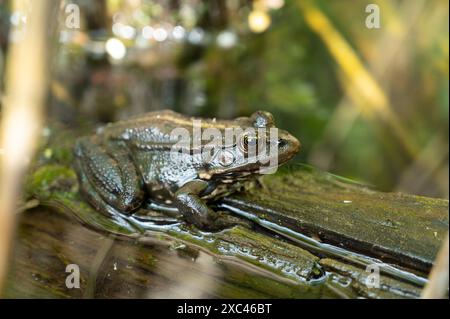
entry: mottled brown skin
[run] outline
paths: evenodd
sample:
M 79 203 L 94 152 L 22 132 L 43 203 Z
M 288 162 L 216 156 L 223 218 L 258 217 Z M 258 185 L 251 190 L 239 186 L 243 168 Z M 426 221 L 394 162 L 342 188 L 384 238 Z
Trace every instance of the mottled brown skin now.
M 143 205 L 149 203 L 164 204 L 176 207 L 186 220 L 203 229 L 214 229 L 217 215 L 206 203 L 206 199 L 233 192 L 241 182 L 255 177 L 263 165 L 259 162 L 253 163 L 245 157 L 246 145 L 238 142 L 226 145 L 215 153 L 210 161 L 206 162 L 192 145 L 180 156 L 181 160 L 175 162 L 171 156 L 172 146 L 179 141 L 170 134 L 176 128 L 184 128 L 192 133 L 193 120 L 201 120 L 202 131 L 208 128 L 216 128 L 224 135 L 225 128 L 250 127 L 268 129 L 275 127 L 270 113 L 260 111 L 256 112 L 250 117 L 243 117 L 232 120 L 223 120 L 192 118 L 170 111 L 149 112 L 139 117 L 107 125 L 91 136 L 78 139 L 74 148 L 76 169 L 80 183 L 80 189 L 90 203 L 98 210 L 107 214 L 130 214 Z M 300 142 L 286 131 L 278 130 L 278 164 L 280 165 L 292 158 L 299 151 Z M 223 165 L 223 150 L 233 159 Z

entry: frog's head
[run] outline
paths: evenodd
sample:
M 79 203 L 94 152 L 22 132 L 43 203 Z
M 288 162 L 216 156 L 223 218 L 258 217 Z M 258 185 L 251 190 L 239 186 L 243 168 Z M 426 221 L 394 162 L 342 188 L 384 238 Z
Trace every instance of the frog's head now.
M 282 164 L 291 159 L 300 149 L 300 142 L 293 136 L 286 131 L 276 128 L 273 117 L 270 113 L 262 111 L 257 111 L 249 117 L 243 117 L 235 120 L 238 127 L 236 131 L 235 138 L 230 142 L 225 140 L 224 146 L 216 151 L 209 162 L 206 171 L 206 175 L 233 176 L 243 176 L 254 173 L 259 173 L 272 171 Z

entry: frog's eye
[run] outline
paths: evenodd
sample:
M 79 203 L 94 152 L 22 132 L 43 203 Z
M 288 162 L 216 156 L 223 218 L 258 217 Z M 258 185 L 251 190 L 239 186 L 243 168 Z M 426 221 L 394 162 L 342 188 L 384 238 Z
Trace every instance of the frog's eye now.
M 248 149 L 256 150 L 257 144 L 258 143 L 257 138 L 255 135 L 247 134 L 249 133 L 244 133 L 241 138 L 240 143 L 239 145 L 241 150 L 245 153 L 246 153 L 250 150 Z

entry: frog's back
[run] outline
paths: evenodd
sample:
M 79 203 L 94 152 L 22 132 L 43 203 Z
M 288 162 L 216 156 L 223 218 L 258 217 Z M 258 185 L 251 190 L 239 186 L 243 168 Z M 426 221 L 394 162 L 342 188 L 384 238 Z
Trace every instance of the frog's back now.
M 164 110 L 162 111 L 153 111 L 121 121 L 109 124 L 101 129 L 101 133 L 105 138 L 129 140 L 130 139 L 136 139 L 146 143 L 166 143 L 171 144 L 175 142 L 171 138 L 171 134 L 174 129 L 184 128 L 190 133 L 192 132 L 194 121 L 198 121 L 197 123 L 201 124 L 200 128 L 203 130 L 207 128 L 215 128 L 222 131 L 226 128 L 232 128 L 243 124 L 249 118 L 243 118 L 239 121 L 233 120 L 222 120 L 199 118 L 187 116 L 180 114 L 170 110 Z
M 169 110 L 164 110 L 162 111 L 154 111 L 139 115 L 131 117 L 127 119 L 108 124 L 102 128 L 101 133 L 108 137 L 116 137 L 122 134 L 127 131 L 132 130 L 136 130 L 138 131 L 153 128 L 157 128 L 162 131 L 170 130 L 178 124 L 175 123 L 183 123 L 187 121 L 188 117 L 182 115 L 173 111 Z

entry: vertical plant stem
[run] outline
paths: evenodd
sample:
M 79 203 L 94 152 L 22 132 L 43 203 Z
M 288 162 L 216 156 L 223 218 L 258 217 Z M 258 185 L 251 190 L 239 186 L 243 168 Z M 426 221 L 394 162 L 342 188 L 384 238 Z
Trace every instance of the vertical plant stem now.
M 27 23 L 11 29 L 10 38 L 11 42 L 6 61 L 5 86 L 5 96 L 0 129 L 0 148 L 4 151 L 0 158 L 0 289 L 2 288 L 7 270 L 12 237 L 14 232 L 15 220 L 18 199 L 20 195 L 23 177 L 27 167 L 27 163 L 33 154 L 41 132 L 45 104 L 48 91 L 50 48 L 50 34 L 54 34 L 50 28 L 57 18 L 56 14 L 59 7 L 59 1 L 44 0 L 29 2 L 17 0 L 13 2 L 13 12 L 20 12 L 27 15 Z
M 421 297 L 424 299 L 431 299 L 446 298 L 447 293 L 449 286 L 449 235 L 448 233 L 437 256 L 434 267 L 433 267 L 429 277 L 429 281 L 423 290 Z
M 386 124 L 391 131 L 392 135 L 405 150 L 410 157 L 414 159 L 418 153 L 419 149 L 415 142 L 410 136 L 409 132 L 392 109 L 388 98 L 382 88 L 357 55 L 351 46 L 335 28 L 333 24 L 323 12 L 317 7 L 313 1 L 297 1 L 297 3 L 306 23 L 322 40 L 337 63 L 348 82 L 347 89 L 350 98 L 355 101 L 355 105 L 362 114 L 368 118 L 375 116 L 380 121 Z

